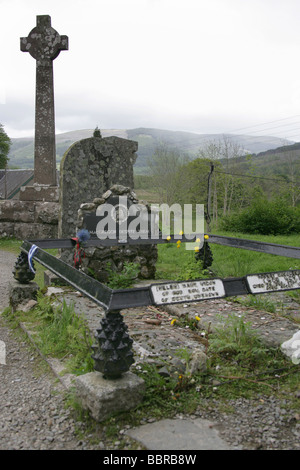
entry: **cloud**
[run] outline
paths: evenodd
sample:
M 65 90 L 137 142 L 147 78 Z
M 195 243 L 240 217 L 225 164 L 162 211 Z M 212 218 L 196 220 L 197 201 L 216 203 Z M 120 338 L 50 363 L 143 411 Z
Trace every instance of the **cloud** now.
M 55 105 L 57 128 L 64 130 L 77 129 L 81 127 L 92 128 L 97 124 L 106 128 L 159 127 L 200 131 L 204 128 L 214 130 L 233 128 L 294 115 L 298 112 L 299 102 L 297 89 L 300 72 L 298 49 L 300 34 L 298 23 L 300 8 L 299 0 L 253 0 L 249 3 L 238 0 L 158 0 L 60 0 L 0 0 L 2 21 L 0 31 L 4 44 L 2 60 L 6 64 L 0 76 L 0 103 L 3 123 L 14 132 L 24 131 L 34 127 L 35 62 L 30 55 L 20 52 L 20 37 L 27 36 L 35 24 L 37 14 L 50 14 L 53 26 L 59 33 L 69 36 L 69 51 L 63 51 L 54 62 Z

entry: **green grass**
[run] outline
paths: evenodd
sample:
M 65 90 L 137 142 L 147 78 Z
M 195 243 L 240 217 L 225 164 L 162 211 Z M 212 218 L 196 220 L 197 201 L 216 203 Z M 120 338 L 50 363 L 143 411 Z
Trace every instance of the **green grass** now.
M 213 262 L 210 268 L 211 274 L 209 275 L 207 271 L 202 272 L 200 263 L 195 263 L 194 256 L 194 251 L 185 249 L 186 245 L 182 243 L 180 248 L 177 248 L 176 244 L 169 244 L 167 243 L 158 245 L 158 260 L 156 265 L 157 269 L 156 279 L 184 280 L 187 279 L 195 279 L 201 277 L 218 276 L 223 278 L 230 277 L 237 277 L 249 274 L 295 269 L 300 269 L 300 260 L 235 248 L 227 247 L 210 243 L 209 245 L 213 254 Z M 227 233 L 219 231 L 215 234 L 254 240 L 272 243 L 294 246 L 300 246 L 300 235 L 278 236 L 258 236 L 236 233 Z M 0 241 L 0 250 L 11 252 L 18 256 L 22 242 L 17 240 L 4 239 Z M 45 285 L 43 277 L 45 268 L 38 263 L 35 263 L 37 272 L 35 280 L 41 288 Z M 55 256 L 58 250 L 45 250 Z
M 20 251 L 20 246 L 22 245 L 22 241 L 14 239 L 2 238 L 4 239 L 0 239 L 0 250 L 6 251 L 12 253 L 14 253 L 17 257 Z
M 212 272 L 212 276 L 219 276 L 223 278 L 230 277 L 237 277 L 249 274 L 295 269 L 300 269 L 300 260 L 291 258 L 223 246 L 211 243 L 208 242 L 213 254 L 213 262 L 210 268 Z M 207 272 L 202 274 L 200 265 L 198 268 L 194 260 L 194 252 L 186 249 L 183 243 L 179 249 L 175 244 L 158 245 L 157 279 L 171 279 L 178 280 L 186 276 L 186 279 L 208 276 Z M 280 236 L 265 236 L 218 232 L 218 235 L 224 235 L 237 238 L 241 238 L 261 241 L 271 243 L 294 246 L 300 246 L 300 235 Z

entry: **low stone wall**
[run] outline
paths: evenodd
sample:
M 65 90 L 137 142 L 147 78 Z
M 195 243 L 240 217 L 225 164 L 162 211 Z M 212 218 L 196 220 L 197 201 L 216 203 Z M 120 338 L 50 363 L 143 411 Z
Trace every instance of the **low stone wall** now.
M 7 200 L 2 200 L 0 203 L 0 238 L 15 238 L 21 240 L 27 239 L 58 238 L 58 218 L 59 204 L 54 202 L 39 202 L 29 201 Z

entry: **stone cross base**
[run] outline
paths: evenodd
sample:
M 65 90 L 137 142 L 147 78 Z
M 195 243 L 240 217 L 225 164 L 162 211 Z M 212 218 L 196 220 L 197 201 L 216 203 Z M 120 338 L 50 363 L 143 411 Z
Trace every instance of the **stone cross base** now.
M 91 372 L 76 378 L 76 389 L 77 397 L 81 403 L 82 407 L 90 411 L 92 417 L 98 422 L 104 421 L 115 414 L 120 412 L 127 411 L 134 408 L 142 401 L 145 389 L 145 384 L 143 380 L 131 372 L 124 373 L 120 379 L 112 380 L 104 379 L 100 372 Z
M 41 185 L 35 184 L 37 185 L 22 187 L 20 189 L 20 201 L 33 201 L 54 202 L 59 202 L 59 186 Z

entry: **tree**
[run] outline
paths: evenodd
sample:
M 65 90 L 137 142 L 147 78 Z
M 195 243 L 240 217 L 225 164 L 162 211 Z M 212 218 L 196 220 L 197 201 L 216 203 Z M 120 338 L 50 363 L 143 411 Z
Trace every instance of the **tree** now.
M 150 159 L 149 157 L 148 164 L 153 185 L 156 190 L 159 197 L 159 203 L 163 202 L 170 205 L 175 202 L 177 202 L 178 192 L 178 187 L 180 174 L 180 170 L 186 160 L 179 152 L 177 149 L 170 148 L 166 143 L 160 143 L 156 148 L 154 153 Z
M 227 135 L 222 135 L 221 138 L 209 141 L 198 151 L 198 156 L 203 159 L 205 158 L 214 163 L 216 170 L 213 175 L 211 183 L 213 216 L 213 220 L 217 225 L 218 211 L 218 207 L 222 206 L 223 215 L 229 214 L 235 202 L 234 199 L 235 191 L 241 183 L 231 174 L 235 172 L 236 159 L 243 154 L 242 148 Z M 224 170 L 216 167 L 217 160 L 221 162 Z
M 0 126 L 0 169 L 2 169 L 6 168 L 8 160 L 8 155 L 11 143 L 11 141 L 7 134 L 5 132 L 1 123 Z

